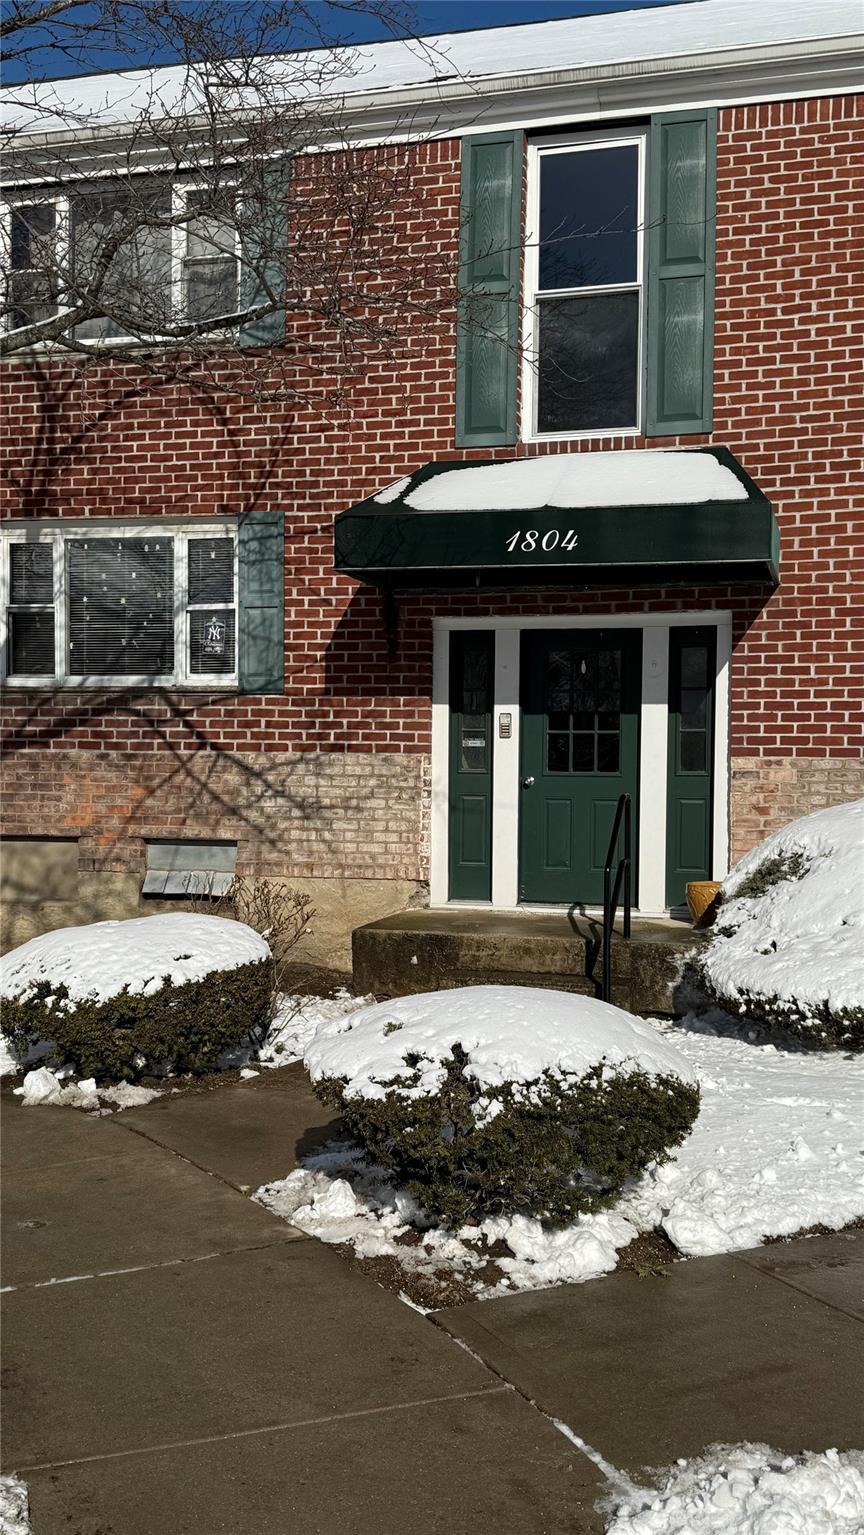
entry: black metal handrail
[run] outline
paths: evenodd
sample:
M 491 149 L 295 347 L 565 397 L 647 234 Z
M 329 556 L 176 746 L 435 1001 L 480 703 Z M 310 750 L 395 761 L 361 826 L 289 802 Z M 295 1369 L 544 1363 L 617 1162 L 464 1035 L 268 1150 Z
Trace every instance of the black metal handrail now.
M 611 999 L 612 973 L 611 963 L 613 931 L 623 879 L 624 890 L 623 921 L 623 937 L 629 940 L 631 933 L 631 797 L 627 794 L 621 794 L 618 801 L 604 868 L 601 998 L 608 1003 Z M 624 855 L 618 858 L 613 880 L 612 872 L 618 852 L 622 821 L 624 832 Z

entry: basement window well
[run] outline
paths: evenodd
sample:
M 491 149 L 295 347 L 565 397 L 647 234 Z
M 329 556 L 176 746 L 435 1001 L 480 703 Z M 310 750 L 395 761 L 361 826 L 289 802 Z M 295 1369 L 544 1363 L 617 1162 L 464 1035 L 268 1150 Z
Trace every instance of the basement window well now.
M 147 865 L 142 890 L 143 895 L 184 897 L 201 896 L 217 898 L 226 893 L 235 875 L 237 847 L 235 842 L 176 841 L 155 840 L 147 842 Z

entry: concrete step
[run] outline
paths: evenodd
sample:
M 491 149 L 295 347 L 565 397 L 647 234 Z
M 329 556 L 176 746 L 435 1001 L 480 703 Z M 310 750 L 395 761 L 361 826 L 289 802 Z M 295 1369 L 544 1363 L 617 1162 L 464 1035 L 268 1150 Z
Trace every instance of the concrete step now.
M 360 993 L 384 997 L 477 984 L 501 984 L 548 987 L 586 995 L 600 995 L 602 923 L 592 918 L 561 911 L 543 913 L 486 911 L 482 909 L 411 910 L 356 928 L 352 938 L 354 988 Z M 636 918 L 629 942 L 617 933 L 613 939 L 612 1001 L 633 1013 L 675 1014 L 675 992 L 687 956 L 703 939 L 686 923 Z

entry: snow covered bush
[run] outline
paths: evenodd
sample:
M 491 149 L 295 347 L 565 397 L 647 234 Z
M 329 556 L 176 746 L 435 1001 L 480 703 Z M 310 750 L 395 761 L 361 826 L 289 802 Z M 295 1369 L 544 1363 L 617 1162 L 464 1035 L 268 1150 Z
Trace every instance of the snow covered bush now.
M 652 1162 L 662 1162 L 687 1135 L 698 1113 L 699 1093 L 682 1058 L 648 1024 L 598 1000 L 534 988 L 479 986 L 402 998 L 372 1006 L 325 1024 L 306 1049 L 305 1061 L 320 1098 L 340 1110 L 348 1128 L 377 1166 L 391 1170 L 430 1215 L 455 1228 L 490 1215 L 520 1213 L 561 1225 L 613 1202 L 626 1181 Z
M 864 800 L 815 812 L 781 829 L 744 857 L 724 882 L 716 925 L 698 963 L 700 976 L 714 1001 L 770 1028 L 779 1026 L 822 1048 L 864 1049 Z
M 4 1032 L 20 1056 L 40 1039 L 50 1041 L 59 1060 L 87 1078 L 130 1079 L 169 1063 L 177 1070 L 197 1073 L 214 1069 L 222 1052 L 241 1043 L 250 1033 L 266 1026 L 271 1000 L 274 967 L 266 941 L 246 925 L 220 918 L 180 913 L 61 929 L 34 938 L 3 957 L 1 984 Z

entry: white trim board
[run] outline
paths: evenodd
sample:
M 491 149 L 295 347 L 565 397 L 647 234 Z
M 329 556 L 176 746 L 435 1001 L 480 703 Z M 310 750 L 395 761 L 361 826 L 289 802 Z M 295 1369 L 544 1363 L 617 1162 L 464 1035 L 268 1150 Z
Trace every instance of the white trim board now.
M 521 631 L 535 629 L 640 628 L 643 632 L 640 737 L 640 785 L 662 783 L 663 791 L 639 819 L 639 912 L 650 916 L 665 915 L 666 831 L 666 791 L 668 735 L 669 632 L 672 627 L 717 627 L 717 656 L 715 681 L 713 875 L 721 879 L 728 869 L 728 812 L 729 776 L 728 749 L 729 676 L 732 642 L 731 612 L 720 610 L 667 613 L 517 616 L 441 618 L 433 619 L 432 782 L 430 900 L 433 909 L 449 905 L 449 633 L 480 628 L 494 631 L 492 899 L 486 909 L 518 909 L 518 820 L 520 757 L 520 665 Z M 498 722 L 502 711 L 512 714 L 511 737 L 501 739 Z

